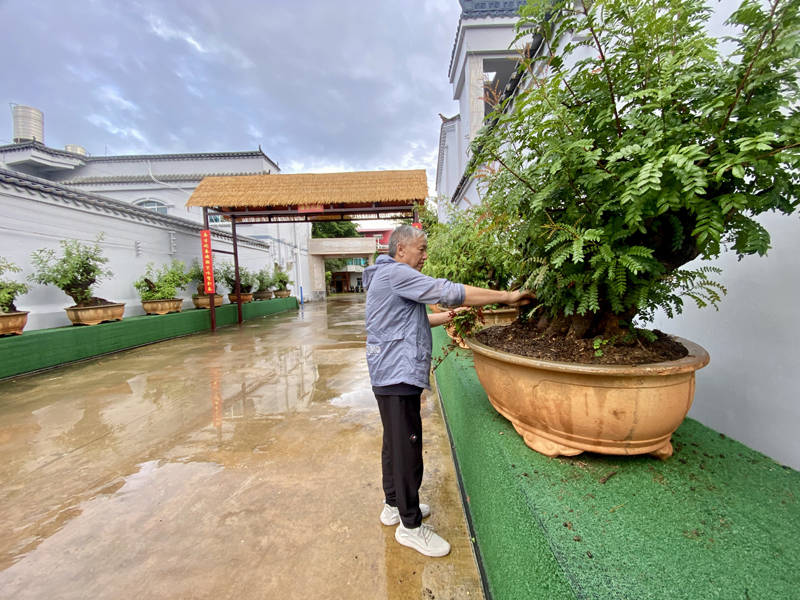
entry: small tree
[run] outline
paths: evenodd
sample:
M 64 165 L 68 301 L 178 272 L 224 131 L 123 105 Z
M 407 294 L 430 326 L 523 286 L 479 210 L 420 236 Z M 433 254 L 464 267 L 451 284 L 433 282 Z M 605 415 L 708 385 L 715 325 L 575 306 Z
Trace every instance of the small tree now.
M 428 257 L 423 268 L 424 273 L 437 278 L 444 278 L 464 284 L 495 289 L 505 289 L 511 281 L 514 262 L 519 259 L 499 238 L 496 231 L 491 226 L 483 207 L 478 207 L 462 212 L 453 211 L 448 223 L 428 222 Z
M 16 265 L 0 256 L 0 313 L 18 312 L 14 302 L 17 296 L 22 295 L 28 292 L 28 287 L 25 283 L 20 283 L 4 277 L 5 273 L 18 273 L 22 270 Z
M 276 290 L 280 291 L 284 291 L 288 289 L 289 284 L 293 283 L 290 279 L 288 274 L 283 271 L 280 266 L 276 264 L 273 275 L 273 282 Z
M 235 266 L 231 263 L 222 263 L 219 270 L 219 275 L 232 294 L 236 292 L 236 279 Z M 256 283 L 255 275 L 246 268 L 240 265 L 239 268 L 239 274 L 240 290 L 242 294 L 250 293 L 253 287 Z
M 265 292 L 270 291 L 274 284 L 272 275 L 266 266 L 256 273 L 255 277 L 257 282 L 257 287 L 256 292 Z
M 767 253 L 771 237 L 755 217 L 769 210 L 791 215 L 798 208 L 800 175 L 800 97 L 798 90 L 800 3 L 792 0 L 745 1 L 728 22 L 739 28 L 734 55 L 721 58 L 714 40 L 704 32 L 710 12 L 699 0 L 597 0 L 593 2 L 530 0 L 519 23 L 520 38 L 534 34 L 542 45 L 523 64 L 526 74 L 519 93 L 503 102 L 492 116 L 492 124 L 474 141 L 474 170 L 485 164 L 486 201 L 494 228 L 521 257 L 515 271 L 525 287 L 534 288 L 546 314 L 539 324 L 551 334 L 616 339 L 636 317 L 648 321 L 659 308 L 671 316 L 681 311 L 686 296 L 701 306 L 718 304 L 724 289 L 711 278 L 718 270 L 705 266 L 684 268 L 690 260 L 715 258 L 726 247 L 740 256 Z
M 92 288 L 99 281 L 112 275 L 111 271 L 102 267 L 109 261 L 103 254 L 99 243 L 104 237 L 100 233 L 93 244 L 84 244 L 76 240 L 61 240 L 60 245 L 63 253 L 57 257 L 53 249 L 46 248 L 35 251 L 31 256 L 35 271 L 30 277 L 31 281 L 45 285 L 53 285 L 59 288 L 72 298 L 77 307 L 93 306 L 105 304 L 110 304 L 107 300 L 93 296 Z
M 187 277 L 189 278 L 189 282 L 197 282 L 197 295 L 206 295 L 205 288 L 204 274 L 203 269 L 198 260 L 194 259 L 187 273 Z M 214 279 L 216 283 L 221 280 L 221 275 L 219 269 L 215 267 L 214 272 Z
M 176 297 L 178 290 L 184 289 L 192 279 L 190 274 L 186 272 L 184 263 L 174 259 L 169 265 L 163 265 L 157 272 L 153 263 L 148 263 L 144 276 L 134 282 L 134 286 L 139 292 L 142 301 L 172 299 Z

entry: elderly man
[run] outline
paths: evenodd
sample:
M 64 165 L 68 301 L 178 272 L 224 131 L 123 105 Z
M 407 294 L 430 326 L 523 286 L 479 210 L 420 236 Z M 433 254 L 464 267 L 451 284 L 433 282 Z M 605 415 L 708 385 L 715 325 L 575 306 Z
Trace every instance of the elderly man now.
M 363 279 L 367 294 L 366 300 L 367 360 L 372 387 L 379 407 L 383 427 L 382 474 L 385 504 L 379 518 L 384 525 L 397 525 L 394 538 L 401 544 L 412 548 L 427 556 L 446 556 L 451 545 L 421 521 L 430 514 L 430 507 L 419 502 L 418 492 L 423 474 L 420 398 L 423 388 L 430 389 L 429 380 L 432 346 L 431 327 L 444 324 L 452 320 L 453 312 L 427 314 L 425 304 L 480 306 L 493 303 L 522 304 L 534 297 L 527 291 L 498 291 L 474 287 L 426 276 L 420 272 L 427 257 L 427 239 L 422 231 L 405 224 L 394 230 L 389 241 L 388 256 L 380 256 L 374 265 L 365 270 Z

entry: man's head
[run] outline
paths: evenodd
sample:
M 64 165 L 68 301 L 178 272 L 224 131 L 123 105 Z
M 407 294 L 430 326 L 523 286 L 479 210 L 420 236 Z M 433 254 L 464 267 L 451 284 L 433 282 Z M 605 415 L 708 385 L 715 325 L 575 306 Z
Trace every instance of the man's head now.
M 389 256 L 400 262 L 407 264 L 418 271 L 421 270 L 427 257 L 427 237 L 423 231 L 414 227 L 407 225 L 401 225 L 394 230 L 390 237 L 388 252 Z

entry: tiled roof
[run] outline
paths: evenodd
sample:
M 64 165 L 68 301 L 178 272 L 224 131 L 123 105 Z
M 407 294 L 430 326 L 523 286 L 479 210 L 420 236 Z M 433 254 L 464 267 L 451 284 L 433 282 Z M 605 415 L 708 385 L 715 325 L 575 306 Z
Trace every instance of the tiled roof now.
M 279 165 L 267 156 L 259 146 L 259 150 L 249 151 L 221 152 L 195 153 L 167 154 L 92 156 L 79 154 L 57 149 L 51 148 L 37 141 L 30 141 L 20 143 L 0 146 L 0 151 L 8 151 L 30 149 L 35 149 L 55 155 L 81 159 L 87 162 L 116 162 L 162 160 L 201 159 L 251 158 L 256 157 L 264 157 L 277 167 Z
M 198 232 L 203 229 L 203 224 L 187 219 L 161 214 L 151 210 L 138 207 L 128 203 L 92 193 L 83 192 L 57 183 L 18 172 L 0 168 L 0 183 L 52 195 L 72 203 L 78 203 L 91 207 L 100 212 L 123 215 L 133 220 L 145 221 L 173 228 Z M 242 236 L 237 236 L 240 241 L 245 241 L 248 245 L 269 248 L 268 244 L 253 238 Z M 232 240 L 231 234 L 217 229 L 212 229 L 212 236 L 223 239 Z
M 156 182 L 148 175 L 121 175 L 80 177 L 58 182 L 63 185 L 77 185 L 102 184 L 131 183 L 158 183 L 159 181 L 170 182 L 174 182 L 201 181 L 204 177 L 211 176 L 232 176 L 251 175 L 268 174 L 267 172 L 260 171 L 256 172 L 224 173 L 171 174 L 158 174 L 154 175 Z
M 517 16 L 520 6 L 526 4 L 526 0 L 459 0 L 462 7 L 462 18 L 475 18 L 501 16 Z

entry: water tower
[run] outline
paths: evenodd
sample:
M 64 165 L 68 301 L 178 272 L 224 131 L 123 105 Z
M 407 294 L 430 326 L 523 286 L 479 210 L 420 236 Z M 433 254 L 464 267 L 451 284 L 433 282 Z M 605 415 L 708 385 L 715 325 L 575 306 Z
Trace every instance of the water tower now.
M 13 143 L 20 143 L 34 141 L 44 143 L 43 132 L 43 113 L 37 109 L 32 107 L 16 104 L 12 104 L 13 128 Z

